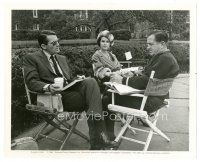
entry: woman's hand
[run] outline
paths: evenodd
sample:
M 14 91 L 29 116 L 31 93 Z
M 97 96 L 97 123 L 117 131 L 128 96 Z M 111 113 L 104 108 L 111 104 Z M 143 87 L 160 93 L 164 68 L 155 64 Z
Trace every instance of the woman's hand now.
M 104 72 L 104 76 L 109 77 L 110 77 L 112 73 L 110 69 L 108 68 L 107 67 L 105 74 Z
M 138 69 L 140 70 L 134 71 L 134 74 L 138 75 L 142 75 L 143 70 L 142 70 Z
M 117 73 L 115 72 L 114 71 L 111 75 L 111 77 L 110 82 L 114 82 L 122 84 L 122 81 L 123 77 Z
M 134 75 L 135 74 L 130 71 L 127 72 L 122 74 L 123 77 L 133 77 Z
M 113 72 L 106 72 L 105 75 L 106 77 L 110 77 L 112 73 Z

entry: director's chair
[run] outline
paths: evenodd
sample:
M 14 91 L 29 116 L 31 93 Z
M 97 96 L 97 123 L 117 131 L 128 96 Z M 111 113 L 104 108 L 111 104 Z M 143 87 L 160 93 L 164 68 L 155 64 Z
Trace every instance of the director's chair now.
M 143 151 L 147 151 L 152 138 L 153 134 L 155 134 L 159 135 L 168 141 L 170 141 L 170 140 L 161 130 L 157 128 L 156 124 L 158 119 L 159 111 L 158 109 L 155 113 L 154 119 L 155 120 L 151 121 L 149 116 L 145 110 L 144 112 L 144 108 L 148 97 L 151 96 L 163 96 L 169 93 L 169 91 L 172 85 L 174 79 L 173 78 L 165 79 L 157 79 L 153 78 L 155 72 L 153 71 L 152 70 L 151 75 L 146 88 L 144 91 L 144 94 L 130 94 L 129 96 L 135 97 L 139 97 L 143 98 L 142 101 L 141 105 L 139 110 L 137 109 L 116 105 L 115 104 L 115 91 L 110 89 L 108 91 L 112 93 L 112 104 L 108 104 L 108 109 L 116 113 L 120 113 L 126 115 L 126 118 L 120 118 L 120 119 L 123 124 L 123 126 L 114 141 L 120 144 L 122 139 L 128 140 L 129 141 L 138 143 L 144 145 Z M 124 136 L 129 129 L 135 136 L 136 132 L 143 132 L 148 133 L 148 135 L 146 141 L 142 141 L 135 139 Z M 149 130 L 136 128 L 131 126 L 131 122 L 135 119 L 133 118 L 139 119 L 143 121 L 149 126 Z M 166 101 L 164 101 L 162 106 L 160 107 L 162 108 L 168 106 L 169 103 Z
M 88 137 L 78 130 L 76 128 L 77 125 L 80 117 L 81 117 L 81 113 L 63 112 L 63 107 L 62 103 L 61 94 L 54 94 L 54 95 L 50 93 L 37 93 L 29 90 L 26 84 L 24 79 L 25 88 L 28 100 L 28 104 L 26 105 L 26 109 L 30 111 L 34 112 L 40 115 L 44 120 L 45 121 L 39 129 L 38 131 L 34 137 L 35 140 L 39 140 L 39 137 L 45 138 L 51 140 L 56 141 L 61 143 L 59 150 L 62 150 L 72 134 L 72 133 L 76 134 L 86 140 L 89 141 Z M 49 125 L 53 126 L 53 128 L 57 129 L 64 133 L 64 138 L 60 139 L 48 136 L 49 132 L 43 133 Z M 32 93 L 37 95 L 37 103 L 35 104 L 32 103 L 30 94 Z M 72 119 L 74 123 L 70 124 L 66 121 Z M 22 68 L 23 77 L 24 75 L 24 69 Z

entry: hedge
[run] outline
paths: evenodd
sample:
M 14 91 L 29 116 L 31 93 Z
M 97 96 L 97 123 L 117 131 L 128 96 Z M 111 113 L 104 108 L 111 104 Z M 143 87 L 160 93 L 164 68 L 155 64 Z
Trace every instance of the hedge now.
M 37 39 L 39 35 L 39 31 L 37 30 L 13 30 L 12 33 L 12 40 L 37 40 Z
M 24 81 L 22 76 L 21 61 L 18 57 L 20 55 L 25 54 L 28 52 L 33 52 L 33 51 L 29 49 L 25 51 L 23 50 L 18 50 L 14 52 L 13 50 L 12 55 L 12 83 L 11 81 L 12 87 L 11 91 L 12 93 L 11 112 L 11 128 L 12 132 L 11 133 L 11 137 L 14 137 L 21 133 L 23 131 L 29 128 L 34 126 L 40 122 L 41 121 L 41 117 L 26 110 L 25 107 L 28 101 L 25 91 Z
M 131 32 L 129 30 L 125 29 L 120 29 L 122 30 L 115 30 L 110 32 L 114 35 L 115 40 L 127 40 L 131 39 Z
M 56 32 L 59 38 L 64 40 L 75 39 L 89 39 L 91 34 L 91 32 L 89 31 L 72 31 L 74 30 L 69 31 L 64 29 L 63 30 Z
M 25 110 L 25 105 L 27 101 L 25 93 L 23 80 L 22 76 L 20 60 L 19 61 L 18 56 L 23 55 L 29 53 L 33 53 L 39 50 L 38 48 L 23 48 L 21 49 L 12 49 L 12 124 L 11 122 L 12 128 L 12 137 L 14 137 L 29 127 L 31 127 L 37 123 L 42 120 L 38 116 L 31 113 Z M 96 45 L 89 45 L 85 46 L 61 46 L 61 55 L 65 55 L 69 60 L 69 65 L 73 74 L 84 74 L 87 76 L 93 76 L 93 74 L 91 62 L 91 58 L 94 53 L 99 47 Z M 146 48 L 145 44 L 140 43 L 136 44 L 129 42 L 122 43 L 116 42 L 112 48 L 113 53 L 116 55 L 119 60 L 125 60 L 124 53 L 130 51 L 131 51 L 133 57 L 132 61 L 135 59 L 148 59 L 147 55 L 145 55 Z M 188 61 L 189 53 L 189 44 L 169 44 L 170 49 L 176 58 L 180 66 L 182 72 L 189 72 L 189 59 Z
M 60 39 L 68 40 L 73 39 L 89 39 L 91 34 L 91 32 L 89 31 L 78 31 L 70 30 L 63 28 L 65 29 L 63 29 L 59 31 L 55 31 Z M 12 40 L 37 40 L 38 36 L 40 31 L 38 30 L 13 30 L 12 33 Z M 131 38 L 131 34 L 129 30 L 123 29 L 122 30 L 118 30 L 112 31 L 110 32 L 114 35 L 115 39 L 116 40 L 129 40 Z
M 89 31 L 72 31 L 74 30 L 69 31 L 65 29 L 64 29 L 60 31 L 55 31 L 60 39 L 89 39 L 90 37 L 91 32 Z M 18 40 L 37 40 L 38 36 L 40 31 L 38 30 L 13 30 L 12 33 L 12 39 L 13 41 Z

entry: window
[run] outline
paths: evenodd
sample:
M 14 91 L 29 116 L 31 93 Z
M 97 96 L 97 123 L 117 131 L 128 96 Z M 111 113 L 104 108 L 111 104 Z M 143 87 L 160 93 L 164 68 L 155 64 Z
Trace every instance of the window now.
M 86 13 L 86 19 L 88 19 L 88 11 L 87 9 L 85 15 Z
M 91 28 L 89 27 L 87 27 L 88 31 L 91 31 Z
M 33 18 L 38 18 L 38 14 L 37 10 L 33 10 Z
M 172 22 L 173 24 L 173 11 L 169 11 L 168 14 L 167 23 L 171 24 Z
M 82 11 L 80 11 L 80 16 L 79 14 L 81 20 L 82 16 Z
M 39 24 L 34 24 L 33 26 L 33 30 L 39 30 Z
M 83 31 L 83 26 L 80 26 L 80 31 Z
M 18 30 L 19 26 L 18 24 L 15 24 L 15 30 Z
M 187 14 L 186 19 L 186 23 L 189 24 L 190 22 L 190 16 L 191 15 Z

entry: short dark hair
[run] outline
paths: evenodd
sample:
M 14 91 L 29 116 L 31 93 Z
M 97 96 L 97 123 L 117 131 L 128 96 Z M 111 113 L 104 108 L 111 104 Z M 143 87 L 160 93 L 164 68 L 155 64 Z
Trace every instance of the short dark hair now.
M 53 31 L 49 30 L 45 30 L 41 31 L 41 32 L 38 37 L 38 41 L 40 48 L 41 46 L 41 44 L 45 44 L 46 46 L 48 43 L 47 36 L 51 35 L 55 35 L 57 34 Z
M 158 30 L 151 32 L 149 35 L 149 36 L 154 35 L 155 37 L 155 41 L 160 42 L 164 41 L 166 44 L 168 41 L 168 35 L 165 31 Z

